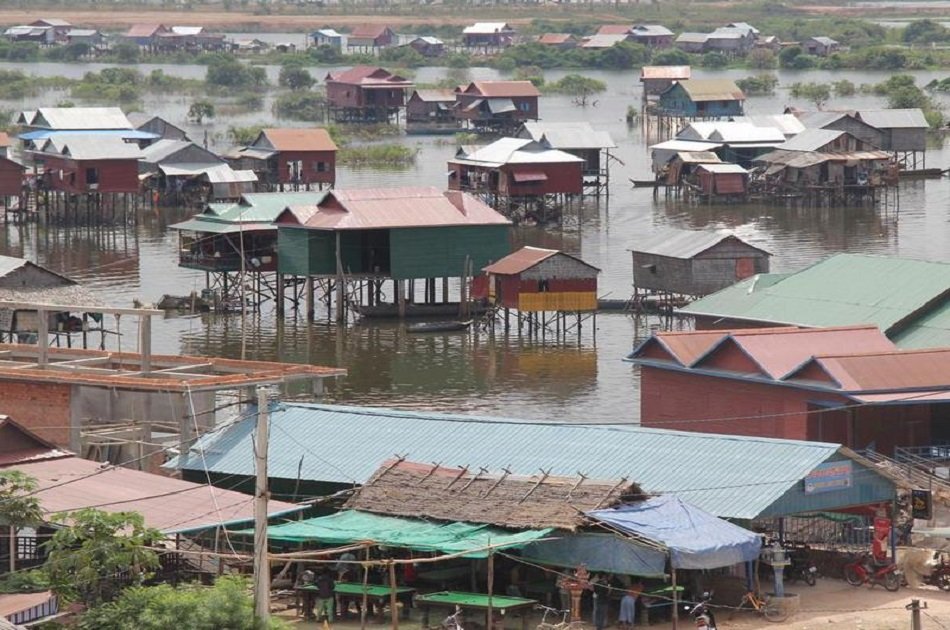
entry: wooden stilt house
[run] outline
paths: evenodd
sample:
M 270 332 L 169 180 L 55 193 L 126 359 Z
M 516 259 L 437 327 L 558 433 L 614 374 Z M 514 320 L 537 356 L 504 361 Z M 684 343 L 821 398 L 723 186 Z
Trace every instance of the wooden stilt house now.
M 523 248 L 483 268 L 485 275 L 474 297 L 487 298 L 490 303 L 523 312 L 589 312 L 597 310 L 597 277 L 600 270 L 579 258 L 561 251 L 531 247 Z
M 358 66 L 345 71 L 328 73 L 325 80 L 328 110 L 331 119 L 341 122 L 387 122 L 394 116 L 398 117 L 398 112 L 405 104 L 407 91 L 413 87 L 412 82 L 380 67 L 368 66 Z

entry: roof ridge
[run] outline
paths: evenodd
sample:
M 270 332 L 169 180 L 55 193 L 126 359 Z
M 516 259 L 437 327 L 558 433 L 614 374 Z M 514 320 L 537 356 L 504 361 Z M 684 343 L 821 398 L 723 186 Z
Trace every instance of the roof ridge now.
M 944 347 L 939 348 L 926 348 L 906 349 L 896 348 L 895 350 L 846 353 L 817 354 L 812 357 L 815 359 L 835 359 L 858 358 L 881 356 L 903 356 L 927 354 L 941 354 L 946 353 L 950 354 L 950 348 Z

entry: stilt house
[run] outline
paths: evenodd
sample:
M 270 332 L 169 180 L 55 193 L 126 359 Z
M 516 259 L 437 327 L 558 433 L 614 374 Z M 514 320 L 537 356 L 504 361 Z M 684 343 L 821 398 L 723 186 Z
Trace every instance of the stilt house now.
M 468 121 L 474 129 L 500 133 L 507 131 L 513 132 L 519 124 L 527 120 L 537 120 L 539 116 L 538 102 L 541 92 L 529 81 L 476 81 L 456 90 L 456 114 L 460 119 Z
M 741 89 L 731 79 L 691 79 L 677 82 L 660 95 L 659 108 L 662 113 L 668 116 L 690 118 L 712 118 L 736 116 L 742 115 L 745 96 Z
M 406 110 L 406 130 L 408 134 L 434 134 L 443 133 L 450 134 L 455 133 L 460 129 L 462 122 L 455 115 L 456 93 L 449 89 L 416 89 L 412 94 L 407 103 Z
M 541 144 L 528 139 L 512 138 L 501 138 L 493 143 L 471 152 L 460 151 L 456 158 L 448 161 L 450 189 L 476 192 L 499 197 L 541 197 L 549 194 L 580 195 L 583 189 L 584 160 L 566 152 L 548 148 Z
M 318 128 L 269 128 L 261 131 L 253 143 L 239 155 L 253 163 L 251 167 L 265 186 L 296 189 L 313 187 L 317 188 L 332 187 L 335 182 L 335 162 L 338 149 L 326 129 Z
M 328 73 L 325 80 L 327 101 L 332 117 L 341 121 L 387 121 L 405 105 L 406 91 L 413 87 L 412 82 L 380 67 L 366 66 L 358 66 L 345 71 Z
M 579 312 L 597 311 L 597 277 L 600 270 L 576 257 L 560 251 L 533 247 L 524 247 L 482 269 L 486 274 L 480 294 L 476 291 L 473 297 L 486 298 L 491 303 L 523 312 L 562 311 Z
M 60 134 L 46 141 L 42 151 L 33 153 L 33 159 L 44 166 L 43 185 L 50 190 L 72 193 L 135 193 L 140 190 L 138 160 L 143 156 L 138 146 L 115 137 L 77 134 Z
M 691 76 L 691 66 L 645 66 L 641 68 L 640 81 L 643 85 L 644 95 L 657 96 L 661 94 L 671 87 L 675 82 L 689 80 Z

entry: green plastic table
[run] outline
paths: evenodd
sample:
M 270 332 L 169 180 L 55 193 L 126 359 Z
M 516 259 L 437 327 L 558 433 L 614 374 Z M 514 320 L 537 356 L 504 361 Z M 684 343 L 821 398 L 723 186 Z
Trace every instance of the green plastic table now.
M 383 622 L 383 608 L 390 603 L 392 590 L 389 586 L 368 584 L 365 588 L 367 600 L 373 602 L 378 612 L 377 617 L 378 621 Z M 351 598 L 362 598 L 364 591 L 363 583 L 336 582 L 334 589 L 336 595 Z M 396 587 L 395 592 L 398 600 L 403 603 L 403 618 L 408 617 L 412 596 L 417 589 L 407 587 Z M 296 591 L 317 591 L 317 586 L 306 585 L 296 587 Z M 392 616 L 397 611 L 391 611 Z M 343 611 L 338 606 L 338 610 Z
M 422 626 L 426 629 L 429 625 L 429 608 L 440 607 L 453 609 L 457 606 L 464 610 L 467 609 L 485 611 L 486 615 L 486 628 L 491 628 L 491 620 L 487 619 L 487 612 L 489 608 L 489 596 L 485 594 L 447 591 L 415 596 L 415 602 L 423 611 Z M 521 615 L 521 630 L 527 630 L 528 620 L 527 611 L 531 610 L 537 604 L 536 600 L 516 597 L 493 595 L 491 599 L 491 609 L 503 615 L 514 612 Z

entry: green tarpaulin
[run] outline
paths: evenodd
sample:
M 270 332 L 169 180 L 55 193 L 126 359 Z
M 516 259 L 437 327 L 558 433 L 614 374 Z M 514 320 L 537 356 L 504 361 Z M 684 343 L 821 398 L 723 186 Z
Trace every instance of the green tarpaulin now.
M 488 557 L 486 548 L 490 546 L 496 549 L 518 547 L 546 537 L 552 529 L 530 530 L 514 532 L 486 525 L 460 522 L 441 523 L 387 516 L 349 510 L 326 516 L 269 527 L 268 536 L 271 541 L 298 542 L 311 542 L 339 545 L 368 542 L 379 545 L 450 554 L 461 553 L 470 558 Z M 253 535 L 253 529 L 247 529 L 235 533 Z

